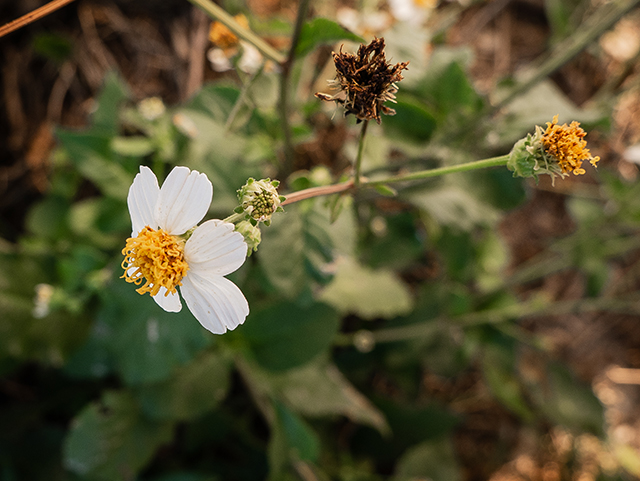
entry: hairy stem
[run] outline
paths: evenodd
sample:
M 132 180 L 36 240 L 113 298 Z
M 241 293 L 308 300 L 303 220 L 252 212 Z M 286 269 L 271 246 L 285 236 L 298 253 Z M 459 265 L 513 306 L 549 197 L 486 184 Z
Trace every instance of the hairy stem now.
M 364 143 L 368 124 L 368 120 L 364 120 L 363 123 L 359 139 L 357 155 L 355 163 L 354 176 L 354 183 L 356 187 L 359 187 L 361 183 L 361 167 L 364 147 Z

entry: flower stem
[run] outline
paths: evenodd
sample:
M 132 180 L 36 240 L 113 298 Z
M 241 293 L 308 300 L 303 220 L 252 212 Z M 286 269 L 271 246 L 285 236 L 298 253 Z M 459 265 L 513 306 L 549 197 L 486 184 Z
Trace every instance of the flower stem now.
M 486 168 L 506 165 L 510 155 L 501 156 L 462 164 L 415 172 L 404 175 L 399 175 L 380 180 L 369 181 L 360 179 L 360 187 L 364 187 L 416 180 L 426 179 L 452 173 L 471 171 Z M 354 179 L 346 182 L 327 186 L 316 187 L 303 190 L 286 195 L 286 199 L 281 205 L 286 205 L 310 198 L 328 195 L 349 190 L 357 187 L 356 180 L 361 176 L 357 175 Z M 363 140 L 364 135 L 361 135 L 361 145 Z
M 246 215 L 243 211 L 242 213 L 234 213 L 223 220 L 223 222 L 234 223 L 234 224 L 239 221 L 241 221 L 245 219 Z
M 214 18 L 224 25 L 236 35 L 240 38 L 251 44 L 257 49 L 266 57 L 279 64 L 285 63 L 285 57 L 262 39 L 251 31 L 242 26 L 229 14 L 223 9 L 210 0 L 188 0 L 193 4 L 204 10 L 208 15 Z
M 364 120 L 363 123 L 360 135 L 359 140 L 357 155 L 355 163 L 354 180 L 354 186 L 359 187 L 361 183 L 361 168 L 364 146 L 364 142 L 366 134 L 368 124 L 368 120 Z
M 420 180 L 452 173 L 456 173 L 469 171 L 498 166 L 505 166 L 509 159 L 509 154 L 502 156 L 455 165 L 420 171 L 402 175 L 393 176 L 388 178 L 364 182 L 363 185 L 367 186 L 371 186 L 415 180 Z
M 282 206 L 300 201 L 307 199 L 320 196 L 329 195 L 345 191 L 350 189 L 354 186 L 353 181 L 352 180 L 343 183 L 326 186 L 315 187 L 292 193 L 286 196 L 286 200 L 282 202 Z

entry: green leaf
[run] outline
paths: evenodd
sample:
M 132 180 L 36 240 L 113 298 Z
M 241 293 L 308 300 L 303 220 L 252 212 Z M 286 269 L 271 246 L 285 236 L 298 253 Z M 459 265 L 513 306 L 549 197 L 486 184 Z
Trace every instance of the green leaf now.
M 534 416 L 523 398 L 522 388 L 515 370 L 516 361 L 515 346 L 505 340 L 506 342 L 486 344 L 484 350 L 484 354 L 482 360 L 482 368 L 485 380 L 491 391 L 496 398 L 514 413 L 518 415 L 524 420 L 528 422 L 533 420 Z
M 132 397 L 127 392 L 106 392 L 100 403 L 93 403 L 87 406 L 74 420 L 64 445 L 64 465 L 78 475 L 100 480 L 118 480 L 133 479 L 152 457 L 158 447 L 172 438 L 172 424 L 152 422 L 142 417 L 139 408 Z
M 602 405 L 590 387 L 579 382 L 568 368 L 556 362 L 552 362 L 545 365 L 537 366 L 538 376 L 525 376 L 531 369 L 522 372 L 528 392 L 535 405 L 553 422 L 574 430 L 590 432 L 597 435 L 603 435 L 604 425 L 604 413 Z M 544 371 L 538 371 L 541 367 Z
M 304 289 L 308 289 L 313 279 L 325 280 L 326 275 L 322 268 L 334 255 L 328 208 L 320 204 L 317 198 L 310 201 L 287 206 L 284 215 L 275 217 L 271 226 L 262 230 L 262 241 L 257 252 L 257 256 L 266 276 L 282 295 L 291 299 L 297 297 Z
M 462 479 L 461 472 L 456 459 L 452 444 L 450 439 L 447 438 L 439 441 L 430 441 L 421 443 L 409 449 L 398 462 L 393 480 L 396 481 L 414 481 L 418 479 L 428 479 L 432 481 L 457 481 Z
M 268 383 L 278 391 L 280 397 L 297 412 L 312 417 L 335 415 L 343 415 L 355 422 L 375 428 L 382 434 L 388 434 L 389 428 L 382 413 L 345 378 L 335 365 L 322 362 L 312 362 L 305 366 L 287 371 L 283 373 L 269 374 Z
M 160 383 L 142 386 L 137 394 L 138 399 L 145 414 L 153 418 L 179 420 L 186 420 L 193 419 L 212 409 L 226 396 L 230 383 L 230 361 L 218 353 L 209 353 L 195 359 L 191 363 L 176 370 L 171 378 Z
M 335 311 L 325 304 L 315 303 L 305 306 L 301 306 L 292 302 L 280 302 L 270 307 L 252 314 L 239 334 L 247 341 L 251 352 L 260 365 L 266 369 L 273 370 L 284 370 L 302 365 L 329 349 L 339 326 L 339 317 Z
M 425 190 L 406 196 L 407 200 L 432 216 L 439 224 L 458 228 L 463 231 L 468 231 L 479 225 L 493 225 L 498 219 L 498 214 L 495 209 L 472 195 L 469 191 L 451 182 L 433 189 Z
M 91 132 L 76 132 L 69 130 L 57 129 L 56 134 L 62 145 L 68 152 L 71 159 L 80 173 L 95 184 L 103 193 L 111 197 L 122 199 L 126 199 L 129 188 L 133 180 L 134 175 L 130 173 L 115 161 L 111 149 L 111 137 Z
M 347 30 L 334 21 L 323 18 L 316 18 L 311 21 L 303 25 L 298 44 L 296 48 L 296 56 L 301 57 L 305 56 L 317 48 L 320 44 L 332 44 L 340 40 L 348 40 L 361 43 L 366 42 L 363 38 Z
M 34 205 L 27 216 L 26 225 L 29 232 L 36 236 L 46 238 L 50 240 L 57 240 L 69 237 L 69 204 L 65 199 L 52 195 Z
M 428 141 L 432 136 L 436 129 L 437 125 L 435 117 L 427 110 L 416 101 L 412 101 L 405 96 L 400 98 L 397 103 L 392 106 L 396 113 L 394 116 L 386 116 L 382 124 L 390 137 L 400 137 L 405 139 L 423 143 Z
M 114 279 L 103 293 L 102 305 L 98 312 L 92 333 L 87 342 L 74 356 L 67 367 L 69 374 L 80 377 L 92 377 L 99 373 L 105 374 L 111 369 L 118 371 L 128 385 L 158 382 L 169 378 L 175 368 L 188 363 L 212 341 L 212 337 L 201 326 L 185 306 L 179 313 L 166 312 L 155 303 L 149 295 L 140 296 L 135 290 L 135 286 L 127 283 L 122 279 Z
M 288 464 L 299 460 L 313 462 L 318 458 L 320 450 L 320 440 L 307 423 L 281 403 L 276 401 L 274 405 L 275 417 L 272 427 L 271 439 L 269 445 L 270 475 L 269 479 L 275 480 L 280 479 L 283 472 Z
M 150 154 L 155 151 L 155 147 L 151 139 L 143 136 L 135 136 L 125 137 L 119 136 L 113 138 L 111 142 L 111 148 L 114 152 L 123 156 L 132 157 L 143 157 Z
M 111 136 L 117 134 L 119 127 L 119 113 L 121 104 L 129 98 L 129 93 L 126 85 L 120 76 L 116 73 L 112 71 L 105 76 L 104 85 L 97 99 L 97 107 L 93 115 L 91 131 L 95 133 L 99 133 Z
M 384 269 L 374 270 L 361 265 L 351 258 L 341 258 L 337 263 L 337 271 L 332 281 L 320 294 L 319 299 L 334 307 L 343 314 L 354 313 L 365 319 L 384 318 L 390 318 L 400 315 L 408 314 L 413 307 L 413 300 L 406 285 L 397 278 L 392 271 Z

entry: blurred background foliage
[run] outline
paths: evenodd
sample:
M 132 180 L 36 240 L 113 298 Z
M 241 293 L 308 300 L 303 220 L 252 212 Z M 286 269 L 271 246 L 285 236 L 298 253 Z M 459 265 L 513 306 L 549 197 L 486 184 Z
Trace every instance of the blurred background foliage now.
M 211 61 L 210 19 L 185 1 L 80 1 L 0 41 L 3 65 L 0 283 L 0 478 L 8 480 L 117 480 L 174 481 L 237 480 L 627 480 L 640 478 L 640 184 L 638 180 L 640 15 L 633 2 L 546 1 L 407 2 L 374 0 L 311 2 L 286 87 L 289 140 L 280 115 L 282 69 L 260 59 L 251 67 L 238 52 L 225 73 Z M 215 187 L 209 218 L 226 218 L 237 204 L 236 192 L 250 176 L 280 178 L 283 193 L 344 180 L 356 154 L 358 130 L 353 119 L 312 97 L 334 74 L 330 50 L 352 51 L 375 34 L 386 38 L 388 59 L 411 62 L 398 94 L 397 114 L 369 127 L 362 168 L 369 177 L 466 162 L 508 152 L 515 141 L 559 113 L 561 122 L 580 121 L 589 129 L 590 150 L 604 160 L 585 177 L 535 183 L 513 178 L 506 169 L 480 171 L 398 186 L 395 196 L 368 190 L 292 203 L 262 231 L 263 244 L 231 278 L 245 293 L 252 311 L 243 326 L 220 337 L 207 333 L 187 310 L 168 314 L 121 279 L 122 247 L 131 230 L 125 195 L 140 165 L 149 165 L 162 180 L 175 164 L 205 172 Z M 297 10 L 296 1 L 221 1 L 230 14 L 245 14 L 252 29 L 281 52 L 288 49 Z M 492 107 L 547 60 L 597 27 L 613 11 L 623 18 L 547 76 L 542 76 L 499 109 Z M 35 7 L 27 0 L 0 7 L 5 20 Z

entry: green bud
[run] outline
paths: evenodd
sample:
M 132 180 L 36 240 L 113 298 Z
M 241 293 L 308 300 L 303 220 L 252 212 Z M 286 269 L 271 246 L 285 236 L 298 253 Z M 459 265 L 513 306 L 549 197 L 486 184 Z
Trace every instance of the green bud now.
M 249 221 L 242 221 L 235 225 L 235 230 L 243 235 L 248 248 L 247 256 L 249 256 L 255 251 L 257 251 L 258 246 L 261 241 L 261 233 L 260 229 Z
M 273 212 L 278 212 L 283 210 L 280 205 L 284 198 L 278 195 L 277 188 L 279 182 L 268 179 L 264 179 L 257 181 L 250 177 L 247 182 L 242 188 L 238 190 L 238 198 L 240 202 L 241 212 L 244 211 L 255 226 L 259 222 L 263 222 L 268 226 Z

